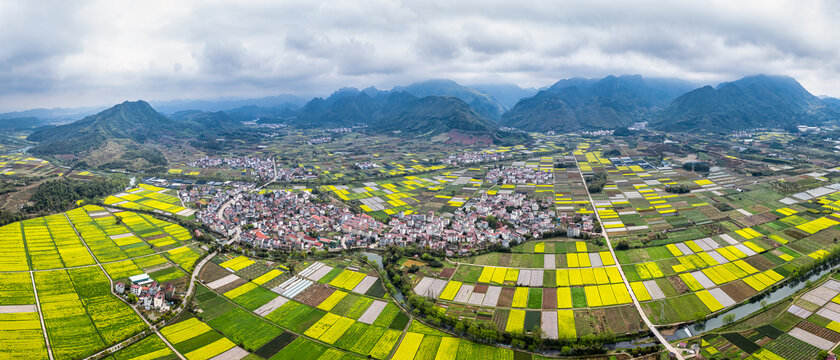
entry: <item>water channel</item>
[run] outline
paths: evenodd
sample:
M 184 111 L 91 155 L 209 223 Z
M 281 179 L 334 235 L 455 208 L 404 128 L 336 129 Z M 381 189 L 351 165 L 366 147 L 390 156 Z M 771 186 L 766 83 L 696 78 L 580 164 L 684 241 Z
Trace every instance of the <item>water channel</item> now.
M 764 309 L 762 302 L 768 307 L 787 298 L 803 288 L 810 282 L 816 281 L 840 266 L 840 261 L 829 267 L 814 273 L 806 278 L 788 284 L 769 293 L 759 301 L 749 303 L 745 302 L 738 306 L 711 318 L 702 323 L 695 323 L 679 327 L 672 335 L 665 335 L 666 339 L 671 342 L 690 337 L 697 334 L 717 329 L 728 324 L 723 320 L 729 313 L 734 315 L 733 322 L 747 317 Z M 604 345 L 606 349 L 631 348 L 656 344 L 652 339 L 648 342 L 636 340 L 622 341 Z M 376 263 L 379 269 L 384 273 L 382 258 L 379 254 L 368 252 L 361 252 L 367 259 Z M 400 293 L 397 300 L 404 301 Z

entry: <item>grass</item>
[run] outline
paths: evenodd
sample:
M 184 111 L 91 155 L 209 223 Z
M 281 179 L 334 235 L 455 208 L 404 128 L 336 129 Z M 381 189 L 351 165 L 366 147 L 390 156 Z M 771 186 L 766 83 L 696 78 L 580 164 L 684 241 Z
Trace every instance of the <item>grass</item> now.
M 571 287 L 572 303 L 573 308 L 583 308 L 587 307 L 587 301 L 584 288 L 582 287 Z
M 482 267 L 478 266 L 463 265 L 463 264 L 459 266 L 452 279 L 466 283 L 473 283 L 478 282 L 479 277 L 482 272 Z
M 135 343 L 112 354 L 113 358 L 117 360 L 128 360 L 138 358 L 154 359 L 167 358 L 174 356 L 174 354 L 159 337 L 155 335 L 151 335 Z
M 542 307 L 542 303 L 543 289 L 541 288 L 530 288 L 529 291 L 527 303 L 527 308 L 532 309 L 539 309 Z
M 284 331 L 278 327 L 268 323 L 256 316 L 239 308 L 233 308 L 232 310 L 208 322 L 211 327 L 218 330 L 237 344 L 242 344 L 245 349 L 252 351 L 257 349 L 282 333 Z

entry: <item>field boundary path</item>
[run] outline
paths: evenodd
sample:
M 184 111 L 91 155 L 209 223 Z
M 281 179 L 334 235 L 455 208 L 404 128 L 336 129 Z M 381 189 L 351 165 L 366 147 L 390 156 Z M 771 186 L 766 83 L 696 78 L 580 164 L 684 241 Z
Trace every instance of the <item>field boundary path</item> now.
M 109 281 L 109 290 L 112 295 L 119 299 L 132 309 L 154 333 L 158 335 L 170 349 L 182 359 L 185 359 L 159 332 L 156 326 L 152 324 L 142 315 L 138 309 L 130 304 L 122 297 L 115 293 L 113 280 L 104 268 L 98 259 L 93 253 L 84 239 L 77 230 L 75 225 L 65 213 L 63 213 L 64 216 L 68 221 L 76 234 L 100 269 Z M 89 356 L 86 358 L 99 358 L 102 354 L 106 352 L 110 353 L 119 349 L 121 349 L 126 342 L 130 345 L 135 337 L 134 335 L 130 338 L 122 341 L 106 349 Z
M 681 353 L 676 350 L 658 330 L 645 313 L 632 289 L 617 257 L 606 230 L 602 225 L 601 228 L 601 233 L 604 238 L 611 255 L 626 287 L 640 316 L 643 320 L 651 332 L 668 351 L 675 355 L 676 359 L 683 360 L 684 358 Z M 587 186 L 585 178 L 580 168 L 577 158 L 573 155 L 575 159 L 575 163 L 588 196 L 589 202 L 596 217 L 599 223 L 603 224 L 600 215 Z
M 32 285 L 40 322 L 45 342 L 46 347 L 50 360 L 53 360 L 54 358 L 51 347 L 45 324 L 44 317 L 42 313 L 36 285 L 34 278 L 34 274 L 32 271 L 28 271 L 31 279 Z

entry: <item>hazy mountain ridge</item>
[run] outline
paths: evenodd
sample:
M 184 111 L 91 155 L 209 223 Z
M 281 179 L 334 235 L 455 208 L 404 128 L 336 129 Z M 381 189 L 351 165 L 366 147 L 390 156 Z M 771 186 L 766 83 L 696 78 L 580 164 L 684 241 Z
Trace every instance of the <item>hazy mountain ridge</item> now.
M 664 109 L 652 125 L 657 129 L 674 131 L 709 130 L 734 130 L 767 127 L 784 128 L 799 125 L 818 125 L 827 121 L 840 119 L 840 113 L 833 107 L 804 89 L 795 79 L 785 76 L 756 75 L 745 77 L 736 81 L 720 83 L 717 87 L 705 86 L 689 92 L 677 98 Z
M 458 98 L 466 103 L 477 113 L 482 116 L 495 121 L 499 121 L 507 108 L 491 96 L 472 88 L 461 85 L 452 80 L 440 79 L 435 79 L 416 83 L 406 86 L 396 86 L 391 90 L 395 92 L 406 92 L 421 98 L 429 96 L 453 96 Z
M 608 76 L 602 79 L 573 78 L 560 80 L 547 89 L 541 91 L 532 97 L 520 100 L 511 110 L 504 114 L 500 125 L 530 131 L 571 131 L 615 128 L 628 126 L 637 121 L 648 120 L 671 100 L 693 87 L 689 83 L 675 79 L 645 79 L 638 75 L 624 75 L 620 76 Z

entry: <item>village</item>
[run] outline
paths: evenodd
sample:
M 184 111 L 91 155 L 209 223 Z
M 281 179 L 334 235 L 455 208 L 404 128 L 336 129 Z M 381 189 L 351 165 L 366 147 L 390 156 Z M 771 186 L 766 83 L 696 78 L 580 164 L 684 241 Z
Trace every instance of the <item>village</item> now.
M 272 158 L 265 159 L 256 157 L 204 157 L 188 163 L 186 166 L 204 169 L 211 168 L 219 168 L 224 167 L 242 169 L 243 173 L 246 169 L 251 169 L 253 177 L 257 180 L 264 181 L 274 178 L 275 174 L 275 164 Z
M 153 280 L 146 274 L 142 274 L 129 277 L 130 284 L 125 284 L 121 282 L 115 283 L 114 290 L 118 295 L 125 296 L 130 303 L 147 311 L 153 311 L 163 313 L 170 311 L 175 302 L 181 300 L 180 295 L 176 291 L 176 287 L 169 283 L 163 284 Z
M 485 181 L 500 184 L 551 184 L 554 180 L 553 171 L 542 171 L 520 166 L 501 166 L 503 167 L 491 168 L 485 176 Z
M 346 206 L 330 201 L 327 195 L 319 192 L 280 190 L 256 193 L 252 184 L 234 183 L 224 188 L 209 186 L 194 186 L 179 193 L 184 202 L 195 203 L 199 210 L 195 213 L 196 219 L 214 230 L 227 235 L 239 234 L 239 240 L 256 248 L 290 251 L 307 251 L 313 249 L 335 250 L 393 245 L 404 246 L 412 244 L 460 254 L 495 244 L 508 247 L 532 238 L 541 238 L 548 234 L 564 234 L 570 237 L 581 237 L 584 233 L 596 236 L 593 216 L 561 213 L 558 217 L 549 201 L 532 199 L 527 194 L 508 191 L 492 195 L 485 194 L 469 200 L 464 205 L 450 213 L 436 214 L 432 211 L 424 213 L 407 213 L 403 211 L 394 214 L 384 224 L 368 215 L 355 213 Z M 518 168 L 506 168 L 497 173 L 508 181 L 547 181 L 545 173 L 537 170 Z

